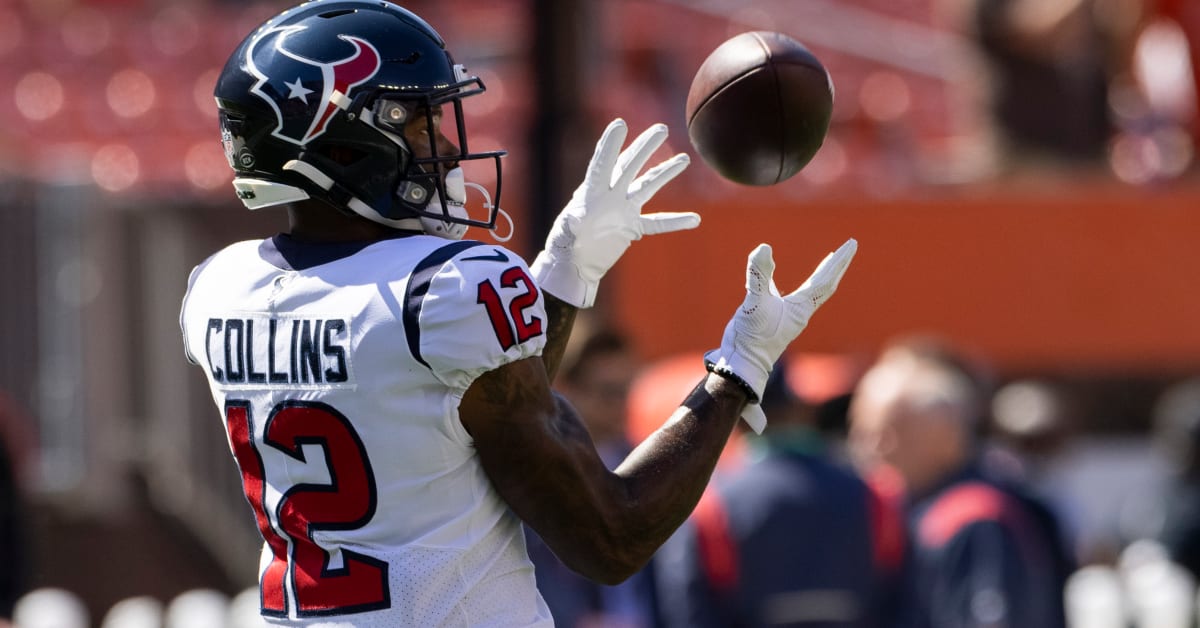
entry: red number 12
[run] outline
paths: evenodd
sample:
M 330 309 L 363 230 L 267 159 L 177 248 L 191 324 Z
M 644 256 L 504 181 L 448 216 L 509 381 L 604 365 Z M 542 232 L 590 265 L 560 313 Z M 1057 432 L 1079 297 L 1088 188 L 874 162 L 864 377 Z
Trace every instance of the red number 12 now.
M 273 526 L 265 504 L 265 472 L 262 455 L 253 442 L 253 421 L 249 402 L 229 401 L 226 405 L 227 428 L 235 458 L 241 471 L 244 492 L 253 510 L 260 531 L 272 552 L 272 560 L 262 576 L 260 590 L 263 614 L 278 616 L 288 615 L 285 579 L 290 577 L 299 616 L 348 614 L 390 607 L 388 563 L 342 548 L 342 566 L 331 569 L 329 552 L 314 542 L 313 533 L 319 530 L 351 530 L 365 526 L 375 514 L 377 496 L 374 478 L 362 441 L 347 418 L 328 405 L 317 402 L 286 401 L 274 407 L 264 429 L 264 443 L 290 457 L 305 462 L 302 445 L 311 444 L 323 446 L 331 484 L 294 484 L 281 498 L 274 512 L 278 527 Z
M 477 303 L 483 304 L 486 308 L 497 339 L 504 351 L 518 343 L 522 343 L 543 333 L 542 320 L 536 317 L 525 318 L 525 310 L 535 304 L 539 293 L 533 281 L 521 267 L 515 266 L 504 271 L 500 276 L 501 287 L 508 288 L 525 287 L 525 292 L 514 298 L 510 303 L 507 312 L 497 290 L 490 280 L 485 280 L 478 285 Z

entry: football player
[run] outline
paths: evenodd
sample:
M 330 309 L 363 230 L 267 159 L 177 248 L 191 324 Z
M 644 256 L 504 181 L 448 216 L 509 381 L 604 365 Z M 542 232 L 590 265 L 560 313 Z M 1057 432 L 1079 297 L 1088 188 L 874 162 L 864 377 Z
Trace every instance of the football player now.
M 222 135 L 238 195 L 249 209 L 287 205 L 291 230 L 263 240 L 235 243 L 202 262 L 191 274 L 181 314 L 186 353 L 207 375 L 251 509 L 265 542 L 260 565 L 261 614 L 272 624 L 312 626 L 549 625 L 552 620 L 536 587 L 520 527 L 523 520 L 573 569 L 600 582 L 617 583 L 640 568 L 694 506 L 739 415 L 762 425 L 756 402 L 772 364 L 834 290 L 856 249 L 853 240 L 825 259 L 808 282 L 785 298 L 773 287 L 771 249 L 763 244 L 749 256 L 746 301 L 730 320 L 720 346 L 707 355 L 710 372 L 669 419 L 613 472 L 606 470 L 577 414 L 549 389 L 576 310 L 592 306 L 599 281 L 634 239 L 698 226 L 696 214 L 641 214 L 641 206 L 689 163 L 679 154 L 638 175 L 668 131 L 653 125 L 623 150 L 627 128 L 617 120 L 604 131 L 583 182 L 554 223 L 544 249 L 531 266 L 505 247 L 461 239 L 468 226 L 494 228 L 498 209 L 500 152 L 471 152 L 461 107 L 485 86 L 450 57 L 440 36 L 418 16 L 384 1 L 316 0 L 283 12 L 254 31 L 231 56 L 215 87 Z M 468 210 L 464 165 L 495 167 L 495 196 L 481 217 Z

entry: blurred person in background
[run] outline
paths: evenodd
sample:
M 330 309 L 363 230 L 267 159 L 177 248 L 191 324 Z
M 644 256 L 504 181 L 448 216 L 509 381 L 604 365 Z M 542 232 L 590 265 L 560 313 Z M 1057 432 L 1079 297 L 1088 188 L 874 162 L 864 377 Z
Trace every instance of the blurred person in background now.
M 25 568 L 24 545 L 20 528 L 20 519 L 23 513 L 15 475 L 15 468 L 4 443 L 0 443 L 0 620 L 11 618 L 14 605 L 24 590 Z
M 627 405 L 630 388 L 639 371 L 640 363 L 630 339 L 618 329 L 579 317 L 565 351 L 556 385 L 559 392 L 575 406 L 589 433 L 602 460 L 609 469 L 614 469 L 634 448 L 628 437 Z M 526 532 L 529 555 L 534 565 L 537 583 L 557 626 L 565 628 L 581 627 L 600 628 L 650 628 L 658 625 L 654 589 L 653 562 L 621 584 L 609 586 L 585 578 L 564 565 L 536 533 L 527 527 Z
M 1184 122 L 1191 132 L 1194 147 L 1200 147 L 1200 4 L 1192 0 L 1144 0 L 1149 7 L 1147 23 L 1153 25 L 1156 19 L 1167 20 L 1175 25 L 1182 36 L 1191 77 L 1191 83 L 1186 90 L 1190 95 L 1190 103 L 1182 103 L 1188 116 Z
M 1035 494 L 1053 511 L 1062 526 L 1064 541 L 1079 559 L 1088 553 L 1088 542 L 1084 540 L 1082 507 L 1075 498 L 1073 487 L 1067 485 L 1063 477 L 1066 452 L 1076 434 L 1077 410 L 1071 398 L 1060 385 L 1047 379 L 1027 378 L 1004 383 L 990 399 L 992 442 L 985 456 L 988 468 L 1000 474 L 1009 474 Z
M 1200 377 L 1174 384 L 1161 395 L 1154 409 L 1153 441 L 1156 446 L 1164 454 L 1172 473 L 1163 503 L 1164 519 L 1158 539 L 1166 551 L 1170 560 L 1186 568 L 1195 578 L 1200 579 Z
M 1097 0 L 975 0 L 972 27 L 983 55 L 990 65 L 992 86 L 991 107 L 993 119 L 1006 143 L 1011 167 L 1023 167 L 1032 158 L 1043 164 L 1053 163 L 1102 165 L 1113 126 L 1108 103 L 1112 56 L 1110 37 Z
M 789 383 L 788 360 L 779 361 L 772 372 L 760 404 L 771 422 L 761 436 L 747 435 L 744 466 L 715 479 L 688 522 L 660 553 L 657 563 L 662 614 L 671 627 L 739 626 L 872 627 L 888 625 L 895 613 L 904 549 L 904 523 L 895 503 L 873 491 L 834 451 L 834 445 L 818 428 L 818 420 L 841 407 L 841 395 L 829 394 L 830 408 L 800 398 Z
M 645 203 L 689 164 L 683 153 L 641 172 L 668 135 L 665 125 L 653 125 L 624 148 L 628 126 L 618 118 L 604 130 L 580 186 L 552 224 L 543 249 L 531 265 L 505 246 L 464 239 L 468 226 L 494 229 L 501 201 L 468 206 L 467 166 L 498 187 L 502 152 L 470 152 L 462 101 L 485 93 L 484 83 L 452 59 L 441 36 L 424 20 L 397 5 L 365 0 L 315 0 L 281 13 L 251 32 L 230 57 L 215 86 L 221 133 L 239 199 L 249 208 L 287 207 L 288 232 L 228 245 L 199 264 L 188 279 L 179 319 L 186 357 L 204 372 L 242 480 L 242 489 L 264 542 L 259 576 L 262 616 L 269 624 L 295 626 L 552 625 L 525 544 L 523 525 L 531 526 L 569 568 L 601 583 L 618 584 L 639 571 L 693 510 L 739 417 L 761 431 L 767 420 L 758 404 L 772 365 L 836 289 L 858 248 L 852 239 L 824 259 L 805 283 L 784 295 L 775 287 L 773 249 L 761 243 L 745 259 L 745 298 L 727 323 L 719 347 L 704 354 L 706 372 L 660 427 L 610 472 L 573 405 L 551 390 L 576 313 L 594 305 L 601 280 L 635 239 L 699 226 L 696 213 L 641 213 Z
M 27 442 L 30 420 L 9 396 L 0 390 L 0 626 L 5 619 L 11 618 L 16 601 L 27 591 L 29 574 L 28 538 L 26 530 L 26 511 L 24 495 L 24 481 L 28 471 L 26 467 L 32 446 Z
M 1115 171 L 1124 179 L 1142 183 L 1176 178 L 1187 173 L 1195 162 L 1195 155 L 1200 144 L 1200 114 L 1197 103 L 1200 90 L 1200 4 L 1192 0 L 1142 0 L 1133 35 L 1123 54 L 1125 68 L 1111 98 L 1121 132 L 1114 142 L 1111 161 Z
M 1063 604 L 1064 582 L 1074 568 L 1062 543 L 1058 524 L 1050 510 L 1017 483 L 989 475 L 983 466 L 980 430 L 983 419 L 984 390 L 975 372 L 945 344 L 926 337 L 900 340 L 885 349 L 857 386 L 850 408 L 850 444 L 856 458 L 869 472 L 882 465 L 893 469 L 903 481 L 911 552 L 901 616 L 905 625 L 933 628 L 972 626 L 1019 626 L 1025 628 L 1061 628 L 1065 621 Z
M 1073 434 L 1073 416 L 1068 400 L 1062 390 L 1052 382 L 1038 379 L 1021 379 L 1005 383 L 990 399 L 991 426 L 996 448 L 997 464 L 1035 484 L 1046 474 L 1054 459 Z

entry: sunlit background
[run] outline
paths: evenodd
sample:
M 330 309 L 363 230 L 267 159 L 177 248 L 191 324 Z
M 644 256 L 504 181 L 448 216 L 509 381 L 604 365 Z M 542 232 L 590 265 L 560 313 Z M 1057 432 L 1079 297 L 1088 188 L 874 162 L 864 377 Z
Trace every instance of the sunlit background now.
M 467 102 L 473 149 L 507 148 L 503 205 L 516 222 L 512 248 L 532 260 L 553 216 L 579 180 L 597 135 L 610 118 L 624 117 L 635 131 L 662 120 L 673 132 L 661 155 L 689 150 L 683 108 L 691 77 L 708 52 L 730 36 L 749 30 L 780 30 L 805 43 L 827 66 L 837 87 L 832 129 L 814 161 L 790 181 L 766 189 L 723 182 L 699 160 L 651 204 L 654 209 L 698 211 L 706 221 L 699 230 L 637 242 L 604 285 L 599 313 L 629 331 L 647 365 L 713 347 L 741 295 L 745 254 L 760 241 L 775 245 L 780 286 L 794 286 L 820 257 L 848 237 L 859 238 L 860 254 L 839 292 L 793 349 L 867 361 L 886 339 L 912 331 L 941 333 L 987 365 L 998 386 L 1030 379 L 1052 385 L 1070 401 L 1069 424 L 1047 459 L 1049 487 L 1071 503 L 1082 562 L 1109 562 L 1134 540 L 1154 535 L 1170 466 L 1153 439 L 1156 403 L 1170 385 L 1200 374 L 1200 183 L 1195 162 L 1200 4 L 1189 0 L 1013 0 L 1010 13 L 988 12 L 991 0 L 433 0 L 402 2 L 440 30 L 453 54 L 486 82 L 488 93 Z M 119 601 L 139 595 L 167 602 L 186 590 L 205 589 L 231 596 L 254 584 L 258 539 L 202 374 L 184 361 L 176 314 L 190 268 L 220 246 L 287 228 L 281 211 L 246 212 L 234 196 L 217 129 L 212 87 L 225 59 L 246 33 L 291 2 L 227 0 L 0 0 L 0 432 L 13 459 L 26 507 L 26 588 L 56 587 L 75 593 L 96 623 Z M 1035 437 L 1036 422 L 998 423 L 997 429 Z M 1039 397 L 1015 394 L 1019 416 Z

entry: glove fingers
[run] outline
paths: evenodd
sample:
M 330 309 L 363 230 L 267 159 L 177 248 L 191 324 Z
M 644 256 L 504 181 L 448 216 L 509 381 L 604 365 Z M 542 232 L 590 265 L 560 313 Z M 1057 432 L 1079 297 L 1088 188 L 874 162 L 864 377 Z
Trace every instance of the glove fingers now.
M 814 306 L 820 306 L 833 294 L 857 251 L 857 243 L 855 239 L 850 239 L 835 251 L 826 256 L 813 273 L 799 288 L 787 297 L 788 302 L 800 302 L 804 300 L 810 300 Z
M 773 276 L 775 266 L 770 245 L 764 243 L 759 245 L 749 254 L 746 277 L 746 289 L 748 294 L 759 295 L 771 293 L 774 287 Z
M 659 123 L 653 125 L 641 133 L 625 151 L 621 152 L 612 175 L 611 183 L 614 189 L 624 190 L 628 189 L 636 175 L 645 165 L 651 156 L 663 143 L 667 137 L 668 131 L 666 125 Z
M 640 218 L 642 233 L 646 235 L 653 235 L 697 228 L 701 222 L 701 216 L 693 212 L 661 212 L 652 214 L 644 214 Z
M 585 176 L 585 183 L 601 184 L 610 182 L 610 178 L 618 162 L 618 156 L 627 136 L 628 127 L 624 120 L 618 118 L 609 123 L 609 124 L 598 141 Z
M 631 202 L 640 208 L 664 186 L 685 170 L 690 163 L 690 158 L 687 154 L 681 153 L 658 164 L 636 179 L 629 188 Z

